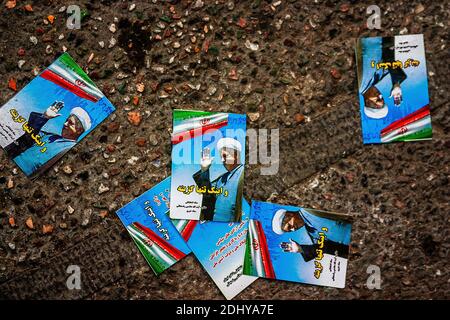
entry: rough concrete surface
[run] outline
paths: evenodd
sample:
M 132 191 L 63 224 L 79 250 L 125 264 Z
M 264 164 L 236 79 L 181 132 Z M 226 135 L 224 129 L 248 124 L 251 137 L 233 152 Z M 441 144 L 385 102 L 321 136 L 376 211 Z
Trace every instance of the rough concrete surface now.
M 192 254 L 156 278 L 113 212 L 170 174 L 170 153 L 171 109 L 180 107 L 249 114 L 248 128 L 280 129 L 280 159 L 278 176 L 261 176 L 260 165 L 247 165 L 245 197 L 353 214 L 354 222 L 346 289 L 335 289 L 259 279 L 239 295 L 237 299 L 450 299 L 449 246 L 449 183 L 450 171 L 448 29 L 450 6 L 448 1 L 403 1 L 377 2 L 383 12 L 380 31 L 365 28 L 367 4 L 354 1 L 230 1 L 226 0 L 208 1 L 48 1 L 11 1 L 2 1 L 0 21 L 0 104 L 6 103 L 15 93 L 7 84 L 13 78 L 19 91 L 34 77 L 34 73 L 48 66 L 65 48 L 89 74 L 117 108 L 116 112 L 48 171 L 34 181 L 28 180 L 4 153 L 0 151 L 0 298 L 69 299 L 224 299 L 220 292 Z M 433 130 L 433 141 L 381 145 L 362 145 L 354 54 L 355 40 L 361 36 L 409 34 L 423 33 L 425 40 Z M 67 266 L 80 265 L 82 272 L 82 289 L 69 291 L 65 286 Z M 84 16 L 80 30 L 68 30 L 66 7 L 71 4 L 79 5 Z M 381 269 L 381 289 L 369 290 L 366 285 L 370 264 Z M 141 123 L 129 121 L 129 112 L 139 112 Z

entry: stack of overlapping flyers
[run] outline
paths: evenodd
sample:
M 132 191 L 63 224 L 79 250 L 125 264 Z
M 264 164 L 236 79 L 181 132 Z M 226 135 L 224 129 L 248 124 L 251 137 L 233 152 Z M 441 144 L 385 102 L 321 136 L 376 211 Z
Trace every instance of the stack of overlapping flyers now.
M 320 211 L 253 201 L 251 207 L 243 198 L 243 184 L 245 156 L 246 116 L 237 114 L 182 110 L 173 110 L 172 160 L 172 175 L 121 209 L 117 213 L 133 239 L 155 273 L 159 274 L 192 251 L 227 299 L 231 299 L 260 277 L 344 288 L 350 239 L 351 225 L 347 216 Z

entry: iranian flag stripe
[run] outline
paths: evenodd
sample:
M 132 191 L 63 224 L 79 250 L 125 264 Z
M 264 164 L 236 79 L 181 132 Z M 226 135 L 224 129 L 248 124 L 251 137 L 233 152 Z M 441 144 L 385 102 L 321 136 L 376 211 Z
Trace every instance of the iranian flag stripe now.
M 192 234 L 192 233 L 196 226 L 198 221 L 196 220 L 182 220 L 184 219 L 176 220 L 172 220 L 171 218 L 171 220 L 175 227 L 186 242 L 188 241 Z M 167 211 L 166 214 L 169 215 L 169 211 Z
M 204 117 L 210 116 L 218 113 L 201 111 L 189 110 L 174 110 L 173 115 L 173 121 L 176 122 L 185 120 L 193 118 Z
M 395 140 L 409 135 L 425 129 L 425 128 L 430 127 L 431 129 L 431 118 L 429 114 L 427 117 L 421 118 L 414 122 L 408 124 L 392 131 L 389 133 L 381 137 L 381 142 L 390 142 Z
M 176 134 L 184 132 L 204 126 L 221 122 L 228 121 L 228 114 L 224 113 L 216 113 L 211 115 L 207 116 L 191 118 L 185 120 L 179 121 L 174 121 L 174 129 L 173 133 Z
M 54 62 L 47 70 L 49 70 L 53 72 L 72 84 L 77 86 L 88 94 L 96 98 L 96 100 L 100 100 L 103 96 L 103 93 L 93 84 L 85 82 L 85 79 L 73 71 L 69 69 L 58 61 Z
M 143 231 L 148 238 L 153 241 L 164 250 L 177 260 L 179 260 L 186 256 L 184 253 L 160 237 L 158 235 L 148 228 L 144 226 L 138 222 L 134 222 L 133 224 L 142 231 Z
M 84 81 L 90 84 L 95 87 L 96 86 L 94 83 L 79 65 L 71 58 L 69 54 L 65 53 L 64 54 L 60 56 L 56 61 L 60 63 L 67 68 L 69 68 L 73 71 L 78 75 L 84 79 Z
M 253 256 L 252 249 L 252 245 L 253 241 L 252 232 L 253 226 L 252 228 L 251 219 L 248 226 L 249 230 L 247 234 L 246 248 L 245 252 L 243 268 L 243 274 L 248 275 L 259 275 L 257 271 L 258 270 L 254 270 L 254 263 L 252 257 Z
M 229 123 L 226 121 L 223 122 L 215 123 L 203 126 L 179 133 L 172 136 L 172 144 L 175 145 L 181 142 L 200 136 L 206 133 L 204 132 L 217 130 L 227 125 Z
M 148 251 L 160 262 L 166 264 L 165 268 L 167 268 L 174 264 L 177 260 L 155 242 L 149 238 L 147 236 L 143 231 L 138 228 L 133 224 L 128 227 L 129 232 L 130 231 L 137 241 L 138 241 L 147 248 Z
M 76 85 L 71 83 L 57 74 L 47 69 L 47 70 L 43 71 L 40 76 L 45 79 L 52 82 L 61 87 L 69 91 L 82 98 L 89 100 L 93 102 L 97 102 L 98 100 L 97 98 L 87 93 L 79 87 Z
M 429 126 L 422 130 L 408 134 L 408 135 L 395 139 L 395 141 L 410 141 L 427 140 L 431 139 L 432 135 L 432 130 L 431 126 Z
M 419 120 L 420 119 L 430 115 L 430 112 L 429 105 L 425 105 L 425 106 L 408 115 L 407 116 L 392 123 L 383 129 L 381 131 L 381 135 L 383 136 L 391 132 L 396 129 L 399 129 L 409 124 Z
M 251 275 L 259 276 L 264 278 L 266 276 L 264 266 L 261 249 L 259 236 L 258 231 L 255 220 L 250 220 L 249 223 L 249 239 L 248 237 L 250 247 L 249 254 L 247 261 L 249 265 L 248 266 Z
M 187 224 L 189 220 L 185 220 L 179 219 L 181 220 L 175 219 L 171 220 L 175 227 L 179 232 L 181 235 L 181 233 Z
M 255 221 L 258 232 L 259 239 L 259 243 L 261 250 L 261 252 L 266 278 L 275 278 L 275 274 L 273 268 L 270 258 L 267 242 L 261 223 L 259 221 Z
M 182 236 L 185 241 L 188 241 L 192 234 L 198 222 L 198 220 L 189 220 L 182 230 L 181 233 Z
M 252 275 L 251 261 L 250 250 L 250 233 L 248 233 L 247 236 L 246 242 L 246 246 L 244 258 L 243 269 L 243 274 L 246 275 Z
M 182 236 L 183 236 L 183 232 L 184 230 L 191 220 L 177 219 L 170 219 L 170 211 L 168 210 L 167 209 L 166 214 L 174 225 L 175 227 Z
M 168 266 L 163 262 L 158 259 L 157 258 L 154 253 L 142 240 L 138 238 L 132 233 L 130 233 L 132 236 L 133 240 L 142 254 L 149 265 L 156 275 L 158 275 L 164 271 Z

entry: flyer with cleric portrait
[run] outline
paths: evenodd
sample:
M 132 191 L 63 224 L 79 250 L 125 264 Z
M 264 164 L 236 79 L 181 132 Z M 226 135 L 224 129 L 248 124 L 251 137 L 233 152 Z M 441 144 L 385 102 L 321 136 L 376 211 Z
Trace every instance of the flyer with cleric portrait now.
M 273 279 L 340 288 L 344 288 L 345 284 L 352 224 L 351 217 L 347 215 L 306 208 L 256 201 L 252 201 L 251 213 L 247 240 L 243 274 Z
M 244 178 L 246 126 L 246 116 L 241 114 L 175 109 L 173 113 L 172 154 L 172 171 L 170 217 L 174 219 L 203 220 L 221 222 L 238 222 L 242 220 L 242 201 Z
M 360 110 L 362 127 L 363 143 L 368 144 L 413 141 L 430 140 L 432 137 L 432 126 L 429 101 L 427 70 L 425 52 L 424 38 L 422 34 L 413 35 L 399 35 L 392 37 L 371 37 L 358 39 L 356 49 Z
M 173 220 L 169 218 L 169 210 L 171 178 L 168 177 L 120 209 L 116 213 L 145 259 L 156 275 L 160 274 L 192 252 L 220 290 L 227 299 L 233 298 L 257 279 L 258 277 L 243 275 L 243 265 L 250 210 L 249 205 L 244 199 L 242 205 L 242 222 L 221 223 L 192 220 Z
M 0 145 L 6 153 L 20 168 L 28 176 L 35 176 L 45 171 L 110 115 L 115 109 L 111 103 L 97 87 L 83 70 L 75 62 L 68 53 L 64 53 L 54 62 L 7 102 L 0 110 Z

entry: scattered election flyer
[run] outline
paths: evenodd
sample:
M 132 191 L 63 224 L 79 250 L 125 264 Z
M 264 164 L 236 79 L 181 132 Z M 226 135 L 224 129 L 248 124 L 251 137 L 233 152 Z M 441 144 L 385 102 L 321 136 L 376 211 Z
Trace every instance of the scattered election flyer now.
M 196 225 L 188 240 L 188 244 L 194 254 L 227 299 L 232 299 L 258 278 L 253 276 L 243 275 L 243 265 L 250 212 L 250 206 L 243 198 L 242 209 L 242 222 L 222 223 L 207 221 L 195 221 Z
M 242 200 L 244 177 L 246 125 L 246 116 L 238 114 L 187 110 L 173 110 L 172 156 L 172 173 L 170 218 L 175 219 L 200 220 L 223 222 L 239 222 L 242 218 Z
M 164 180 L 119 210 L 117 214 L 140 251 L 157 276 L 175 263 L 183 258 L 192 251 L 226 298 L 230 300 L 255 281 L 258 277 L 243 275 L 243 265 L 250 209 L 249 205 L 243 198 L 242 209 L 242 222 L 219 223 L 207 221 L 170 219 L 169 210 L 171 177 Z
M 340 288 L 344 288 L 347 268 L 351 230 L 351 222 L 349 216 L 317 210 L 257 201 L 252 201 L 244 264 L 243 274 L 267 278 Z
M 427 72 L 423 34 L 405 35 L 391 37 L 380 37 L 360 38 L 357 43 L 356 52 L 358 75 L 360 109 L 362 126 L 363 140 L 364 144 L 385 143 L 400 141 L 409 141 L 430 140 L 432 136 L 432 130 L 429 101 Z
M 188 238 L 192 232 L 194 225 L 188 221 L 177 221 L 174 226 L 168 215 L 170 195 L 170 178 L 167 178 L 149 190 L 120 209 L 116 213 L 125 227 L 138 248 L 156 275 L 158 275 L 191 252 L 183 237 Z
M 21 169 L 28 176 L 35 176 L 43 172 L 51 166 L 113 112 L 115 108 L 80 67 L 74 61 L 68 53 L 63 53 L 60 57 L 5 104 L 0 110 L 0 145 L 6 153 Z

